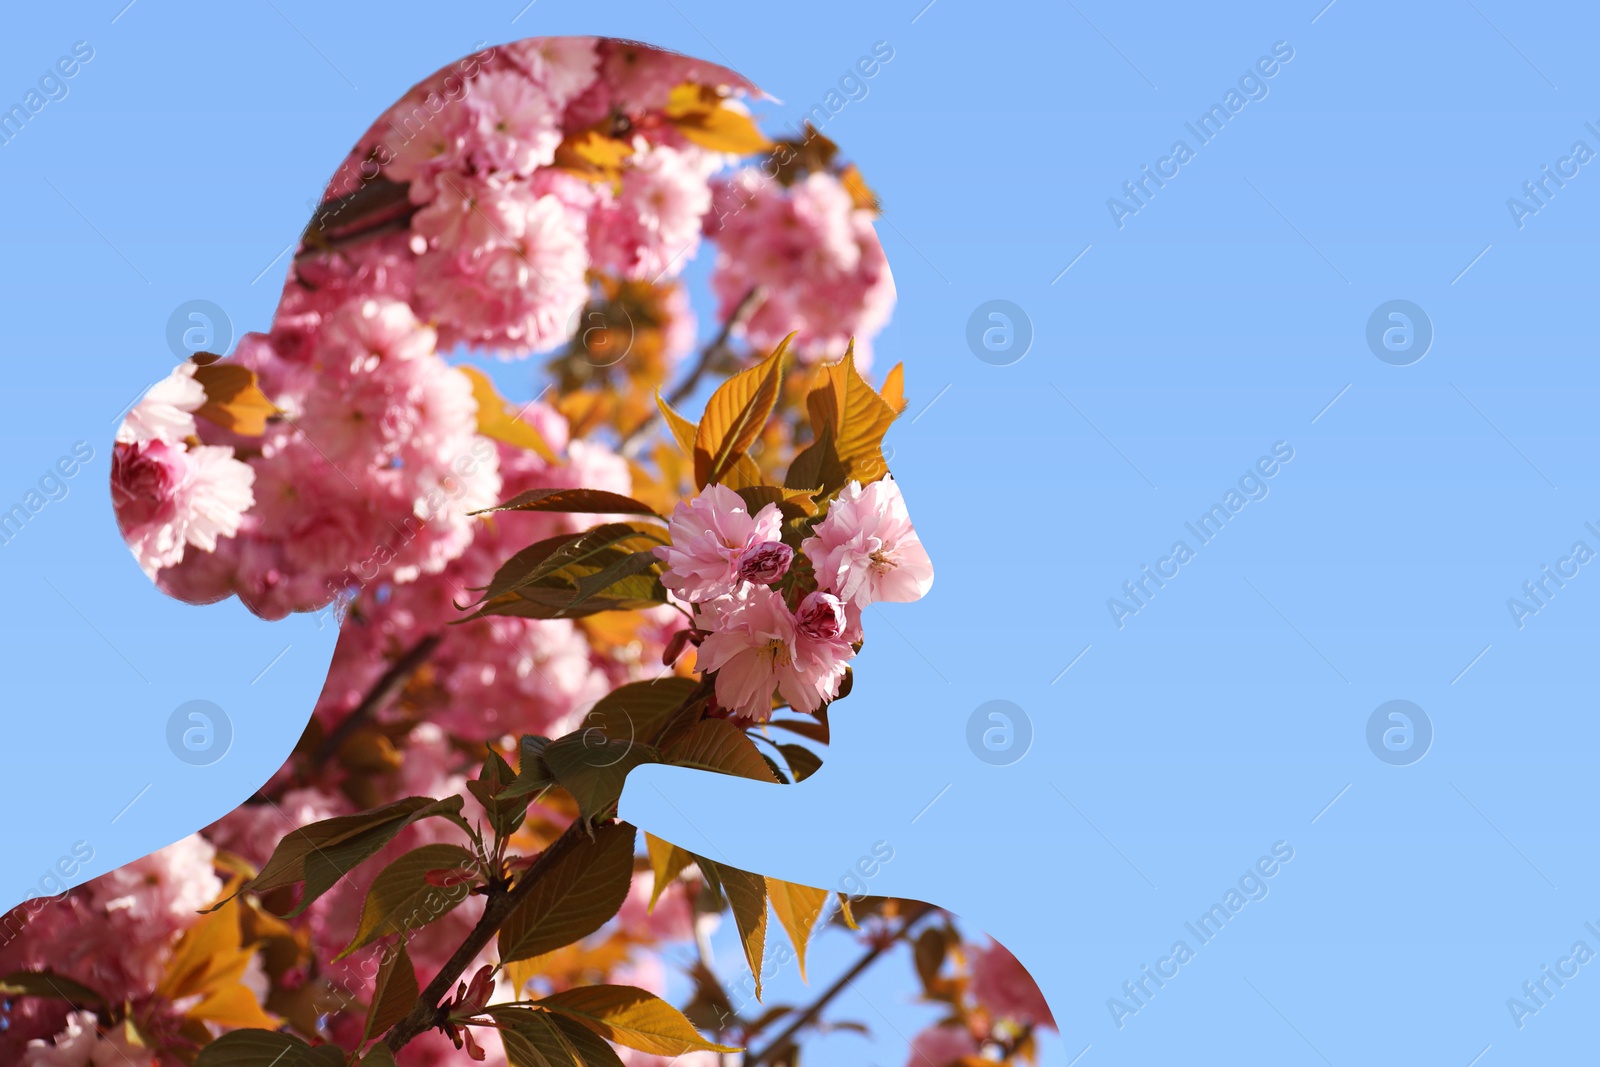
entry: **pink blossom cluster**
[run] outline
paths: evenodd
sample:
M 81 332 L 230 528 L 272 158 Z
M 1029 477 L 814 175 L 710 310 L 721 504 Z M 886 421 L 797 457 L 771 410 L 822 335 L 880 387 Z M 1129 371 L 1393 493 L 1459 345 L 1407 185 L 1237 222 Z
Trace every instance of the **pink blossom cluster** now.
M 827 171 L 814 171 L 786 186 L 769 176 L 764 168 L 749 167 L 714 185 L 715 210 L 707 219 L 707 231 L 719 247 L 712 283 L 722 316 L 729 316 L 757 285 L 765 295 L 744 328 L 754 347 L 767 351 L 792 332 L 798 332 L 796 351 L 811 361 L 839 358 L 854 337 L 856 362 L 864 370 L 870 366 L 871 338 L 888 322 L 896 293 L 886 258 L 872 225 L 873 212 L 856 204 L 842 179 Z
M 468 379 L 437 356 L 435 331 L 417 320 L 409 305 L 390 298 L 352 299 L 324 316 L 315 330 L 251 334 L 241 340 L 236 360 L 255 373 L 263 391 L 281 412 L 260 438 L 235 438 L 238 447 L 251 446 L 255 502 L 234 537 L 209 554 L 192 556 L 159 575 L 163 589 L 190 602 L 209 602 L 235 593 L 253 612 L 268 618 L 321 608 L 335 598 L 381 581 L 401 583 L 441 571 L 473 541 L 472 512 L 498 502 L 501 483 L 494 445 L 477 434 L 477 405 Z
M 195 378 L 196 365 L 186 362 L 149 390 L 125 418 L 117 434 L 113 456 L 112 485 L 114 509 L 121 532 L 147 575 L 154 577 L 160 569 L 181 563 L 190 547 L 208 553 L 240 531 L 244 513 L 254 505 L 254 469 L 238 461 L 231 446 L 198 444 L 195 414 L 206 402 L 205 388 Z
M 964 1022 L 958 1019 L 945 1019 L 919 1032 L 913 1039 L 907 1067 L 952 1067 L 965 1057 L 982 1059 L 982 1034 L 975 1034 L 972 1026 L 993 1028 L 996 1023 L 1018 1026 L 1036 1026 L 1054 1030 L 1056 1023 L 1042 994 L 1033 978 L 1016 957 L 991 938 L 985 947 L 969 946 L 970 966 L 968 993 L 981 1016 Z
M 18 937 L 12 924 L 25 914 L 20 907 L 5 918 L 6 942 L 0 949 L 0 973 L 46 969 L 88 986 L 115 1003 L 147 1004 L 163 975 L 177 937 L 200 917 L 196 913 L 214 900 L 224 885 L 214 870 L 215 847 L 198 833 L 102 876 L 32 912 Z M 0 1062 L 20 1062 L 30 1067 L 77 1067 L 125 1064 L 118 1053 L 121 1036 L 97 1035 L 93 1022 L 70 1014 L 65 1002 L 29 997 L 13 1002 L 0 1035 Z M 258 967 L 247 977 L 265 993 L 266 981 Z
M 891 477 L 867 484 L 851 481 L 830 504 L 826 517 L 798 545 L 815 573 L 815 589 L 806 589 L 790 577 L 795 551 L 783 538 L 783 523 L 778 505 L 769 503 L 752 516 L 741 496 L 716 483 L 676 508 L 669 524 L 671 544 L 653 550 L 666 566 L 662 583 L 678 597 L 695 605 L 699 670 L 714 674 L 717 703 L 736 717 L 764 722 L 770 716 L 774 692 L 794 710 L 810 714 L 835 697 L 861 639 L 861 610 L 876 602 L 919 600 L 932 584 L 932 564 L 910 521 L 900 489 Z
M 586 37 L 532 39 L 484 51 L 416 86 L 381 118 L 358 143 L 329 190 L 329 198 L 354 193 L 379 177 L 404 184 L 414 211 L 405 243 L 391 246 L 409 252 L 409 295 L 420 316 L 437 323 L 443 346 L 467 345 L 507 357 L 547 350 L 568 337 L 588 294 L 587 271 L 598 270 L 637 280 L 675 276 L 694 255 L 711 201 L 709 178 L 728 158 L 685 140 L 663 116 L 672 89 L 687 82 L 748 94 L 753 87 L 724 69 L 632 43 Z M 556 159 L 563 140 L 596 129 L 632 149 L 615 184 L 581 178 Z

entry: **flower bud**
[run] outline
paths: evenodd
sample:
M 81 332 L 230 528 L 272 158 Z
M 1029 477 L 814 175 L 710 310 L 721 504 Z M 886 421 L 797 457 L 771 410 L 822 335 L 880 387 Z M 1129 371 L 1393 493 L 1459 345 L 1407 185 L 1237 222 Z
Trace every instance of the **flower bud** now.
M 843 602 L 833 594 L 816 591 L 807 595 L 801 602 L 795 616 L 799 631 L 808 638 L 828 640 L 839 637 L 845 629 L 846 620 Z
M 753 546 L 741 553 L 738 568 L 739 576 L 744 580 L 764 585 L 775 581 L 786 573 L 792 561 L 794 553 L 791 547 L 779 541 L 768 541 Z

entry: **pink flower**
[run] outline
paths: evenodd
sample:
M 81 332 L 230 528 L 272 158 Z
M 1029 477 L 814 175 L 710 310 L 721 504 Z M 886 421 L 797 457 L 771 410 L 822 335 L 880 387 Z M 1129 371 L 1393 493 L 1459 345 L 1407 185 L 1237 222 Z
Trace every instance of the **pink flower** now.
M 641 137 L 636 143 L 641 147 L 622 174 L 620 195 L 599 207 L 590 222 L 591 250 L 596 266 L 630 277 L 658 281 L 664 276 L 678 274 L 693 257 L 700 240 L 702 219 L 711 206 L 711 191 L 706 178 L 720 163 L 718 156 L 696 149 L 647 144 Z
M 786 573 L 794 556 L 794 550 L 780 541 L 768 541 L 754 546 L 739 554 L 737 571 L 741 580 L 765 585 L 776 581 Z
M 767 542 L 779 541 L 782 520 L 776 504 L 768 504 L 752 518 L 743 499 L 726 487 L 715 483 L 706 487 L 697 498 L 677 504 L 668 529 L 673 544 L 654 549 L 655 556 L 668 565 L 662 583 L 685 601 L 701 602 L 734 592 L 744 581 L 740 573 L 741 556 L 748 550 Z
M 705 219 L 705 230 L 719 248 L 712 286 L 719 299 L 719 315 L 728 316 L 754 286 L 762 285 L 766 295 L 746 325 L 747 338 L 760 350 L 772 347 L 793 330 L 799 333 L 796 343 L 802 358 L 813 361 L 841 356 L 853 336 L 857 364 L 865 368 L 870 362 L 870 340 L 888 321 L 895 297 L 894 285 L 882 247 L 873 228 L 871 211 L 856 207 L 846 186 L 833 174 L 817 171 L 786 188 L 757 168 L 747 168 L 729 179 L 713 183 L 714 207 Z
M 588 265 L 585 218 L 554 195 L 541 195 L 527 203 L 516 232 L 506 232 L 464 258 L 460 249 L 442 246 L 426 251 L 418 263 L 415 302 L 419 314 L 439 324 L 441 345 L 448 348 L 462 343 L 488 349 L 505 359 L 551 348 L 568 337 L 570 328 L 589 295 L 584 275 Z
M 196 424 L 192 414 L 205 403 L 206 396 L 203 386 L 193 377 L 197 368 L 193 363 L 184 363 L 175 368 L 168 376 L 152 386 L 127 415 L 118 430 L 116 441 L 123 444 L 134 444 L 155 441 L 180 443 L 196 433 Z
M 973 962 L 971 989 L 974 998 L 994 1015 L 1055 1028 L 1055 1022 L 1046 1002 L 1033 978 L 1016 958 L 1000 944 L 991 939 L 989 947 L 978 951 Z
M 469 154 L 480 170 L 503 171 L 526 176 L 536 168 L 550 163 L 561 140 L 559 110 L 548 94 L 519 71 L 503 70 L 484 73 L 470 83 L 466 102 L 475 120 L 474 136 L 469 139 Z
M 926 1028 L 913 1039 L 906 1067 L 950 1067 L 964 1057 L 977 1056 L 980 1051 L 978 1043 L 966 1028 L 957 1024 L 942 1024 Z
M 892 478 L 887 477 L 864 486 L 851 481 L 831 504 L 825 520 L 815 528 L 815 536 L 803 540 L 801 550 L 813 562 L 820 587 L 861 609 L 878 601 L 906 602 L 921 598 L 931 586 L 934 575 L 931 562 L 912 526 L 900 490 Z
M 813 591 L 803 599 L 796 614 L 796 620 L 800 633 L 807 637 L 819 640 L 830 640 L 842 636 L 848 627 L 845 606 L 837 596 L 821 591 Z
M 801 633 L 781 596 L 766 586 L 749 586 L 739 595 L 714 602 L 703 616 L 712 631 L 699 648 L 697 661 L 701 670 L 716 673 L 715 691 L 718 702 L 738 717 L 760 721 L 769 719 L 774 689 L 795 711 L 810 713 L 835 696 L 854 650 L 839 637 L 821 638 Z
M 159 439 L 137 444 L 116 444 L 113 460 L 113 502 L 120 529 L 146 574 L 153 577 L 158 570 L 180 563 L 189 544 L 206 552 L 215 551 L 219 538 L 231 537 L 239 531 L 245 513 L 253 504 L 254 469 L 234 459 L 231 447 L 200 446 L 187 450 Z
M 49 1041 L 36 1039 L 29 1042 L 21 1061 L 21 1067 L 135 1067 L 159 1063 L 148 1048 L 142 1048 L 128 1041 L 123 1028 L 115 1027 L 104 1037 L 99 1035 L 94 1014 L 89 1012 L 73 1012 L 67 1016 L 65 1029 Z
M 584 36 L 554 36 L 526 39 L 503 46 L 502 50 L 509 60 L 523 70 L 536 84 L 540 85 L 556 106 L 563 106 L 582 92 L 594 82 L 599 59 L 596 49 L 597 38 Z

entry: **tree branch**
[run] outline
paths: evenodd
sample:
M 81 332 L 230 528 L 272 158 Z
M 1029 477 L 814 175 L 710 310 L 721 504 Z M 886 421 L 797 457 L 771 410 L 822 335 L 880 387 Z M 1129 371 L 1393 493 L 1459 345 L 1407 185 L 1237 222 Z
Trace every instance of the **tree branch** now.
M 676 386 L 666 398 L 668 404 L 675 408 L 693 392 L 710 368 L 717 355 L 725 350 L 733 332 L 750 318 L 764 298 L 765 290 L 759 284 L 748 291 L 721 327 L 717 335 L 703 348 L 688 376 Z M 624 456 L 631 458 L 637 455 L 644 437 L 660 417 L 659 411 L 652 411 L 643 422 L 628 434 L 621 443 L 619 450 Z
M 757 1067 L 783 1049 L 800 1030 L 815 1022 L 825 1008 L 857 977 L 866 970 L 886 952 L 904 939 L 914 924 L 934 909 L 929 905 L 909 901 L 904 903 L 919 908 L 905 919 L 896 933 L 875 943 L 838 979 L 818 996 L 809 1007 L 757 1052 L 747 1054 L 743 1062 L 744 1067 Z
M 390 1029 L 385 1041 L 391 1051 L 397 1052 L 412 1039 L 443 1021 L 440 1003 L 469 966 L 495 936 L 508 917 L 537 884 L 544 873 L 585 834 L 583 819 L 575 819 L 555 842 L 545 849 L 509 890 L 491 888 L 483 914 L 466 940 L 451 956 L 419 996 L 418 1001 L 406 1017 Z
M 336 757 L 343 744 L 353 732 L 368 721 L 399 692 L 410 678 L 436 651 L 444 636 L 436 633 L 425 636 L 408 650 L 386 670 L 359 703 L 324 739 L 312 756 L 312 768 L 321 767 Z

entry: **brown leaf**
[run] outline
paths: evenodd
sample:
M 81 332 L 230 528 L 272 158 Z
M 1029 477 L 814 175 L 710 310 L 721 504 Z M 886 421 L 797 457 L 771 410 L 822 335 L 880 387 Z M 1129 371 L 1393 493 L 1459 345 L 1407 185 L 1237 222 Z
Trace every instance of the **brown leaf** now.
M 565 838 L 564 850 L 543 873 L 529 894 L 514 908 L 499 932 L 499 950 L 502 963 L 533 957 L 574 942 L 594 932 L 617 913 L 626 898 L 631 884 L 635 827 L 619 821 L 596 829 L 593 839 Z
M 764 880 L 773 909 L 796 951 L 801 979 L 805 980 L 805 959 L 810 933 L 829 895 L 826 890 L 791 883 L 768 877 Z
M 548 463 L 558 463 L 559 459 L 554 450 L 533 425 L 517 417 L 486 374 L 474 367 L 462 365 L 457 368 L 471 383 L 478 409 L 477 422 L 479 433 L 494 440 L 533 451 Z
M 696 483 L 700 487 L 721 481 L 761 433 L 778 399 L 789 340 L 785 339 L 771 355 L 757 365 L 732 376 L 713 393 L 697 428 L 693 447 Z
M 407 952 L 405 943 L 402 938 L 397 944 L 395 952 L 387 956 L 376 977 L 372 999 L 363 1033 L 363 1042 L 382 1035 L 406 1016 L 416 1004 L 420 993 L 415 971 Z
M 223 362 L 197 363 L 194 377 L 205 389 L 206 399 L 203 405 L 194 411 L 195 415 L 242 436 L 259 436 L 265 433 L 268 419 L 280 412 L 260 389 L 254 372 L 238 364 Z

